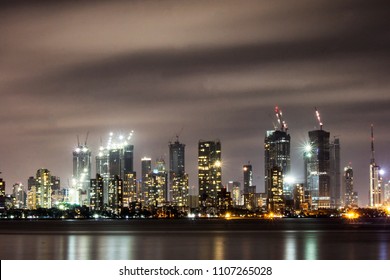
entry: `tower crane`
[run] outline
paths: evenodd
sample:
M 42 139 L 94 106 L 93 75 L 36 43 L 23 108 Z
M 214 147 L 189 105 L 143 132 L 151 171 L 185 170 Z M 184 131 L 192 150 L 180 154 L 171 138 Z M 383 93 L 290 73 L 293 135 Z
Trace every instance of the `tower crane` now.
M 275 112 L 278 122 L 280 126 L 280 130 L 286 132 L 287 132 L 288 128 L 287 124 L 285 120 L 283 120 L 283 114 L 281 110 L 278 106 L 275 106 Z
M 320 130 L 322 130 L 323 126 L 323 123 L 321 121 L 320 114 L 316 106 L 315 108 L 316 116 L 320 126 Z

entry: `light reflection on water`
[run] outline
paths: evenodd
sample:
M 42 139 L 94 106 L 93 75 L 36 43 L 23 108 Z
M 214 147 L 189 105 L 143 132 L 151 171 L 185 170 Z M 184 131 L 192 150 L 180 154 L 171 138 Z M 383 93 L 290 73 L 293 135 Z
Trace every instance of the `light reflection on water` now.
M 63 259 L 76 260 L 80 259 L 89 260 L 99 259 L 106 260 L 157 259 L 284 259 L 288 260 L 303 259 L 311 260 L 320 259 L 390 259 L 390 237 L 389 232 L 353 231 L 334 231 L 308 230 L 300 231 L 276 230 L 274 231 L 192 231 L 175 232 L 153 231 L 140 233 L 136 232 L 109 232 L 105 234 L 102 232 L 62 233 L 1 234 L 0 239 L 2 249 L 0 253 L 1 259 Z

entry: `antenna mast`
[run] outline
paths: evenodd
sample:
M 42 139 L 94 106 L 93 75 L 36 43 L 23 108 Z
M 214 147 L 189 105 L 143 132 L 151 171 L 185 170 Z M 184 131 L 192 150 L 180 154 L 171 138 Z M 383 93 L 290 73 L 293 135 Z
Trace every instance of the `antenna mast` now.
M 371 124 L 371 163 L 374 164 L 375 162 L 375 156 L 374 143 L 374 139 L 373 124 Z

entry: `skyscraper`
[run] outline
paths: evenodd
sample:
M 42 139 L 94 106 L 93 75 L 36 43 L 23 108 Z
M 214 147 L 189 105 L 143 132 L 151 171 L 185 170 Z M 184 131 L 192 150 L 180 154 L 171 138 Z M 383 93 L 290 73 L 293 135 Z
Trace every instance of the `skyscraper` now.
M 173 205 L 178 206 L 188 206 L 189 187 L 188 184 L 188 176 L 185 172 L 185 144 L 179 143 L 178 137 L 174 143 L 170 143 L 169 148 L 169 190 L 168 201 L 171 201 Z
M 13 186 L 12 191 L 13 203 L 14 207 L 18 209 L 22 209 L 26 207 L 26 202 L 27 194 L 26 194 L 24 186 L 20 183 L 15 183 Z
M 148 204 L 149 200 L 149 189 L 151 188 L 152 180 L 152 169 L 151 158 L 145 157 L 141 159 L 142 163 L 141 167 L 142 177 L 141 196 L 141 200 L 145 202 L 144 203 Z
M 118 176 L 122 180 L 125 189 L 131 188 L 133 186 L 127 186 L 129 176 L 135 179 L 136 175 L 134 169 L 134 146 L 129 143 L 133 135 L 133 131 L 131 131 L 126 138 L 123 134 L 115 135 L 111 132 L 106 146 L 101 146 L 98 154 L 96 157 L 96 171 L 103 179 L 103 197 L 104 203 L 108 203 L 110 180 L 114 180 Z
M 158 206 L 158 207 L 162 206 L 167 202 L 168 184 L 168 175 L 166 171 L 164 158 L 160 158 L 156 160 L 156 168 L 153 170 L 152 175 L 152 181 L 149 190 L 149 205 Z
M 268 211 L 278 214 L 284 214 L 285 206 L 283 192 L 283 173 L 282 168 L 278 166 L 275 166 L 269 170 L 268 173 L 268 178 L 270 178 L 270 180 L 268 180 L 269 184 L 267 187 L 268 192 L 267 195 L 267 205 Z
M 49 169 L 38 169 L 36 175 L 35 180 L 28 179 L 31 186 L 29 186 L 28 199 L 28 208 L 30 209 L 47 208 L 51 208 L 51 177 Z
M 269 177 L 270 171 L 275 167 L 280 167 L 282 174 L 283 179 L 290 174 L 291 167 L 290 150 L 290 143 L 291 137 L 287 132 L 286 128 L 282 127 L 281 130 L 267 131 L 264 143 L 265 157 L 264 156 L 265 164 L 264 162 L 265 187 L 272 185 L 272 178 Z M 285 184 L 284 188 L 283 193 L 286 198 L 292 198 L 292 184 Z
M 244 192 L 243 190 L 244 198 L 244 204 L 246 209 L 250 210 L 254 210 L 256 207 L 255 195 L 256 191 L 256 186 L 253 186 L 253 177 L 252 166 L 249 162 L 248 164 L 243 166 L 243 176 Z
M 112 180 L 111 178 L 109 182 L 108 199 L 108 206 L 112 212 L 118 215 L 120 214 L 123 207 L 123 180 L 117 175 L 116 174 Z
M 104 207 L 103 194 L 104 183 L 103 178 L 100 174 L 96 174 L 96 179 L 91 179 L 90 186 L 90 201 L 89 205 L 91 210 L 95 210 L 99 211 L 103 210 Z
M 335 137 L 333 141 L 330 144 L 330 192 L 331 204 L 331 208 L 338 208 L 342 206 L 342 200 L 345 198 L 341 191 L 341 178 L 340 155 L 340 142 L 339 138 Z
M 244 182 L 243 180 L 244 188 L 244 193 L 249 193 L 248 190 L 250 186 L 253 186 L 253 177 L 252 166 L 249 162 L 248 164 L 243 166 L 243 176 Z
M 358 193 L 354 191 L 353 183 L 354 185 L 353 175 L 354 177 L 352 166 L 348 166 L 344 168 L 343 179 L 344 200 L 344 207 L 349 208 L 353 208 L 358 207 L 357 194 Z
M 0 180 L 0 196 L 5 197 L 5 186 L 6 186 L 5 182 L 1 177 Z
M 0 179 L 0 209 L 4 209 L 5 207 L 5 182 L 1 177 Z M 1 171 L 0 173 L 1 175 Z
M 309 131 L 309 142 L 305 149 L 304 157 L 305 169 L 305 187 L 311 198 L 311 209 L 314 210 L 322 208 L 330 208 L 330 145 L 329 141 L 330 133 L 325 131 L 321 129 L 319 130 Z
M 73 187 L 75 191 L 75 195 L 74 202 L 83 205 L 89 205 L 89 188 L 91 176 L 91 150 L 87 147 L 86 142 L 82 146 L 79 142 L 77 148 L 73 152 Z
M 373 125 L 371 125 L 371 156 L 370 169 L 369 202 L 369 206 L 372 207 L 378 207 L 382 206 L 382 180 L 380 172 L 380 166 L 377 165 L 375 161 L 374 139 Z
M 221 162 L 221 143 L 219 140 L 213 141 L 206 141 L 200 140 L 198 144 L 198 172 L 199 194 L 199 203 L 201 207 L 216 207 L 217 203 L 217 195 L 221 188 L 222 175 Z

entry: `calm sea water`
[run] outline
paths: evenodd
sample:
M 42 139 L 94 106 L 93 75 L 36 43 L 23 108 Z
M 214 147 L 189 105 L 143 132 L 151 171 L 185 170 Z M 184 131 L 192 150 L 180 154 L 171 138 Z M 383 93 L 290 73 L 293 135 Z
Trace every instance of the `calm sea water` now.
M 302 259 L 311 260 L 315 259 L 326 260 L 390 260 L 390 219 L 365 220 L 358 223 L 332 219 L 284 219 L 271 221 L 257 220 L 184 220 L 80 220 L 0 221 L 0 259 L 77 260 L 127 260 L 136 259 L 140 260 L 167 259 L 200 259 L 204 260 L 215 259 L 229 260 L 248 259 L 291 260 Z

